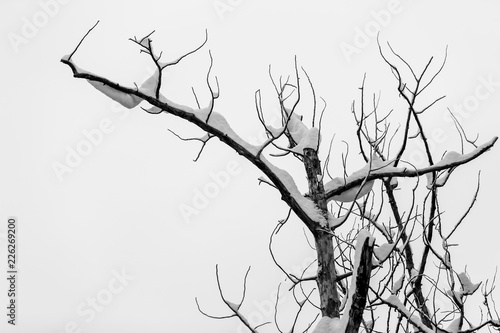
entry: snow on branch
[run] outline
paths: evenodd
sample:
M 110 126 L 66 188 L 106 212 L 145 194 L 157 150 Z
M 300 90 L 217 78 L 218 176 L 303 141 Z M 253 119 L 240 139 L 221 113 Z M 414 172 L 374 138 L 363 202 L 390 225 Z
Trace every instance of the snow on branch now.
M 101 82 L 89 80 L 88 81 L 91 85 L 98 90 L 108 97 L 117 102 L 126 108 L 131 109 L 135 107 L 141 103 L 142 99 L 138 96 L 122 92 L 112 87 Z
M 267 165 L 274 175 L 278 177 L 290 195 L 297 203 L 308 217 L 312 220 L 320 224 L 321 226 L 326 227 L 328 223 L 320 209 L 316 205 L 312 200 L 302 195 L 297 186 L 294 180 L 290 174 L 285 170 L 279 168 L 270 163 L 265 157 L 261 157 L 261 160 Z
M 314 127 L 310 128 L 312 129 L 307 129 L 307 130 L 304 134 L 301 139 L 296 146 L 291 149 L 294 153 L 301 155 L 303 154 L 304 149 L 312 149 L 316 151 L 317 151 L 319 147 L 320 137 L 320 132 L 318 128 Z
M 402 315 L 410 323 L 421 331 L 425 333 L 434 333 L 435 331 L 429 328 L 423 324 L 420 318 L 416 315 L 410 312 L 403 304 L 396 295 L 392 295 L 387 298 L 381 301 L 385 304 L 394 309 Z
M 344 192 L 354 188 L 362 183 L 366 178 L 366 182 L 377 179 L 382 179 L 388 177 L 418 177 L 430 173 L 444 170 L 456 167 L 464 164 L 478 157 L 492 148 L 498 139 L 498 137 L 494 137 L 489 141 L 479 146 L 468 154 L 461 154 L 454 152 L 449 153 L 439 162 L 433 165 L 419 169 L 410 170 L 410 169 L 399 167 L 394 167 L 389 164 L 382 166 L 376 170 L 372 170 L 368 176 L 366 176 L 366 170 L 361 169 L 361 171 L 365 172 L 364 177 L 362 172 L 358 174 L 356 173 L 347 178 L 344 184 L 336 178 L 325 184 L 326 198 L 330 200 L 341 197 L 343 194 L 347 196 Z
M 82 69 L 75 65 L 72 59 L 73 56 L 89 33 L 95 28 L 96 24 L 86 33 L 72 53 L 62 58 L 61 62 L 70 67 L 75 78 L 85 79 L 105 95 L 119 102 L 126 107 L 134 107 L 142 101 L 149 103 L 152 107 L 144 110 L 150 113 L 156 114 L 165 112 L 189 121 L 208 133 L 209 137 L 214 136 L 226 144 L 259 168 L 281 194 L 282 198 L 302 221 L 312 230 L 316 230 L 318 222 L 326 225 L 325 218 L 317 212 L 315 204 L 299 192 L 292 177 L 289 173 L 276 167 L 260 155 L 264 146 L 260 147 L 252 145 L 241 138 L 231 127 L 224 116 L 217 112 L 213 111 L 213 102 L 219 95 L 219 91 L 213 91 L 208 81 L 209 74 L 212 67 L 212 60 L 207 76 L 207 84 L 212 96 L 208 107 L 197 110 L 187 106 L 178 104 L 168 99 L 159 92 L 162 70 L 169 66 L 177 64 L 184 57 L 197 51 L 205 44 L 206 40 L 197 48 L 174 61 L 167 64 L 158 63 L 161 56 L 155 56 L 152 47 L 152 42 L 149 35 L 139 40 L 136 37 L 133 41 L 138 44 L 144 52 L 150 54 L 157 67 L 157 71 L 138 88 L 137 84 L 134 88 L 123 86 L 108 79 Z M 312 135 L 306 140 L 319 139 L 317 135 Z M 295 123 L 297 128 L 301 124 Z M 289 115 L 293 115 L 293 110 Z
M 449 290 L 448 289 L 447 294 L 451 297 L 462 303 L 465 296 L 469 296 L 473 294 L 477 291 L 481 284 L 481 282 L 477 283 L 472 283 L 470 279 L 465 272 L 461 272 L 463 273 L 457 274 L 458 278 L 461 285 L 460 290 L 457 291 L 453 290 Z
M 364 196 L 370 192 L 373 186 L 374 182 L 373 180 L 368 181 L 367 177 L 374 171 L 379 170 L 391 164 L 388 162 L 384 162 L 374 154 L 372 159 L 362 168 L 346 178 L 336 177 L 325 184 L 325 192 L 327 193 L 333 191 L 337 188 L 344 186 L 358 179 L 362 180 L 366 179 L 365 183 L 361 188 L 361 184 L 344 191 L 340 194 L 328 198 L 341 202 L 352 202 Z

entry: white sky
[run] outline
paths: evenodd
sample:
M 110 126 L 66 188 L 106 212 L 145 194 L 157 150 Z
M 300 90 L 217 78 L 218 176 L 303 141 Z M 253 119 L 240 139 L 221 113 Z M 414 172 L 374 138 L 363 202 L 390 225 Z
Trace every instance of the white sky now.
M 308 71 L 319 94 L 329 102 L 324 124 L 325 144 L 335 132 L 334 161 L 339 163 L 343 140 L 353 142 L 354 123 L 349 109 L 366 72 L 368 92 L 382 93 L 382 105 L 402 111 L 389 68 L 381 61 L 374 37 L 367 37 L 366 45 L 360 45 L 355 35 L 378 24 L 382 41 L 387 41 L 419 71 L 431 55 L 439 63 L 448 44 L 448 61 L 442 73 L 427 92 L 429 101 L 444 94 L 448 97 L 424 116 L 429 129 L 443 132 L 446 139 L 436 143 L 436 156 L 447 150 L 460 149 L 453 125 L 445 119 L 446 107 L 478 100 L 460 116 L 470 136 L 480 133 L 480 144 L 498 134 L 500 95 L 500 3 L 496 1 L 381 1 L 349 2 L 313 1 L 206 1 L 80 1 L 2 1 L 0 5 L 1 49 L 0 149 L 6 157 L 1 166 L 0 236 L 5 235 L 7 215 L 19 217 L 19 325 L 14 329 L 7 324 L 2 311 L 1 332 L 71 332 L 65 328 L 73 322 L 84 332 L 222 332 L 239 332 L 237 320 L 214 321 L 197 312 L 194 297 L 198 297 L 203 308 L 216 316 L 228 313 L 219 300 L 215 280 L 215 263 L 219 265 L 227 296 L 236 302 L 246 268 L 251 264 L 245 313 L 271 320 L 258 304 L 267 303 L 282 278 L 267 252 L 268 237 L 278 219 L 285 218 L 287 209 L 277 193 L 265 186 L 258 186 L 259 173 L 250 164 L 216 140 L 210 141 L 198 163 L 192 163 L 200 144 L 179 141 L 166 128 L 185 136 L 201 134 L 191 125 L 167 115 L 149 115 L 139 109 L 124 110 L 83 81 L 72 78 L 69 68 L 58 61 L 62 56 L 72 51 L 82 36 L 98 20 L 102 20 L 73 59 L 81 67 L 129 86 L 150 75 L 150 60 L 126 39 L 156 30 L 153 39 L 168 61 L 200 44 L 207 28 L 210 40 L 205 48 L 166 73 L 165 95 L 172 100 L 194 106 L 191 85 L 206 102 L 205 78 L 210 48 L 214 57 L 213 73 L 218 76 L 222 94 L 215 107 L 244 139 L 256 138 L 262 132 L 255 117 L 254 92 L 260 88 L 269 114 L 275 110 L 273 90 L 267 72 L 270 63 L 276 76 L 293 74 L 293 56 Z M 442 191 L 442 207 L 450 217 L 461 215 L 472 195 L 477 170 L 482 169 L 482 188 L 476 208 L 454 238 L 462 247 L 453 251 L 457 270 L 467 266 L 474 282 L 492 277 L 499 263 L 496 210 L 499 182 L 496 175 L 500 152 L 497 148 L 453 174 L 449 188 Z M 313 255 L 303 238 L 301 225 L 293 219 L 276 243 L 277 253 L 287 268 L 302 267 Z M 225 187 L 188 224 L 178 210 L 181 204 L 192 205 L 194 193 L 213 181 L 210 174 L 224 171 L 230 165 L 237 170 Z M 99 128 L 104 120 L 110 130 L 72 172 L 63 174 L 61 182 L 52 168 L 55 162 L 64 163 L 69 150 L 85 145 L 87 133 Z M 109 295 L 109 283 L 116 287 L 113 273 L 124 270 L 133 278 L 92 318 L 86 298 Z M 300 187 L 306 185 L 300 164 L 292 167 Z M 348 43 L 360 51 L 348 58 L 340 49 Z M 6 304 L 6 280 L 0 283 L 0 304 Z M 1 268 L 6 265 L 5 239 L 1 237 Z M 216 5 L 230 6 L 226 12 L 217 11 Z M 353 157 L 351 171 L 361 162 Z M 421 154 L 414 146 L 415 163 Z M 487 91 L 483 81 L 493 82 Z M 38 24 L 33 32 L 27 25 Z

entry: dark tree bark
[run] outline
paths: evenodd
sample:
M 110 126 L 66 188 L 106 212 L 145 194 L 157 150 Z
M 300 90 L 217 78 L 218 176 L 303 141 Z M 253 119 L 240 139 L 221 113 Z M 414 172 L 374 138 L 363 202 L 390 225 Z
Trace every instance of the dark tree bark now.
M 338 293 L 336 280 L 337 280 L 335 265 L 334 250 L 331 234 L 326 227 L 322 228 L 318 227 L 313 233 L 315 240 L 318 263 L 318 267 L 317 282 L 320 295 L 320 307 L 323 316 L 327 316 L 333 318 L 338 318 L 340 315 L 339 306 L 340 308 L 340 298 Z M 310 148 L 305 148 L 304 153 L 303 160 L 307 176 L 309 188 L 309 193 L 313 201 L 322 212 L 324 217 L 328 222 L 328 216 L 327 203 L 325 197 L 325 192 L 322 179 L 322 175 L 321 164 L 316 151 Z
M 366 238 L 362 246 L 360 260 L 357 272 L 356 285 L 350 287 L 355 289 L 349 314 L 348 313 L 349 319 L 346 328 L 346 333 L 357 333 L 363 318 L 368 294 L 372 269 L 373 248 L 373 244 L 370 244 L 370 239 Z

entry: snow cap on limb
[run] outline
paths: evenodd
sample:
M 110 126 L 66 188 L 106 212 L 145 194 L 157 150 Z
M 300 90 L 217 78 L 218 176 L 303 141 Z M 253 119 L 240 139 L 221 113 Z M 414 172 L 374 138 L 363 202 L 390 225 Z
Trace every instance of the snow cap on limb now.
M 396 244 L 393 244 L 385 243 L 381 245 L 374 249 L 374 254 L 379 261 L 381 263 L 385 261 L 390 255 L 394 248 L 395 248 Z
M 463 295 L 472 295 L 479 287 L 481 283 L 481 282 L 475 284 L 471 282 L 469 278 L 464 271 L 463 273 L 458 274 L 458 277 L 462 287 L 462 291 L 461 289 Z
M 346 178 L 337 177 L 331 180 L 325 184 L 325 191 L 327 192 L 332 191 L 353 181 L 356 180 L 365 178 L 372 170 L 377 170 L 389 164 L 383 161 L 374 153 L 371 160 L 367 163 L 363 167 Z M 371 190 L 374 183 L 374 179 L 365 183 L 363 187 L 360 190 L 360 185 L 347 190 L 338 195 L 333 196 L 331 199 L 342 202 L 351 202 L 360 198 L 368 194 Z
M 87 80 L 92 86 L 107 96 L 120 104 L 126 108 L 131 109 L 137 106 L 142 100 L 141 98 L 134 95 L 122 92 L 111 87 L 101 82 L 91 80 Z
M 285 187 L 288 192 L 293 199 L 297 202 L 300 207 L 306 214 L 311 220 L 319 222 L 321 226 L 325 227 L 329 226 L 327 220 L 321 211 L 317 206 L 311 199 L 304 196 L 299 190 L 297 186 L 293 177 L 285 170 L 281 169 L 277 167 L 262 156 L 261 159 L 277 177 Z
M 302 155 L 304 150 L 304 149 L 309 148 L 314 150 L 317 151 L 320 138 L 320 133 L 318 128 L 314 127 L 313 128 L 306 130 L 302 138 L 298 143 L 297 146 L 293 147 L 291 150 L 296 153 Z
M 402 274 L 400 278 L 394 282 L 391 292 L 391 294 L 396 295 L 397 295 L 402 288 L 404 283 L 405 274 Z
M 292 138 L 295 142 L 295 143 L 299 143 L 305 135 L 306 131 L 308 130 L 306 126 L 302 121 L 302 116 L 296 114 L 291 112 L 293 111 L 285 108 L 285 110 L 287 117 L 289 117 L 287 125 L 286 125 L 288 132 Z
M 155 97 L 156 91 L 158 84 L 159 75 L 159 71 L 157 68 L 155 71 L 148 79 L 143 82 L 139 89 L 141 92 L 147 95 Z
M 332 320 L 333 319 L 327 316 L 323 316 L 325 317 L 322 317 L 315 328 L 312 333 L 330 333 L 330 323 Z

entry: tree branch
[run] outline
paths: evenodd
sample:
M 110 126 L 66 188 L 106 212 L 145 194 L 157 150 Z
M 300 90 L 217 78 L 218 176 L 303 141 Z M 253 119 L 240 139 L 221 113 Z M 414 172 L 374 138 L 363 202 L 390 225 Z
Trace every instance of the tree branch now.
M 383 179 L 389 177 L 404 177 L 408 178 L 419 177 L 428 173 L 441 171 L 460 166 L 475 159 L 492 148 L 498 139 L 498 137 L 491 138 L 491 140 L 480 146 L 470 153 L 463 155 L 459 159 L 452 161 L 442 161 L 430 166 L 419 169 L 410 170 L 405 168 L 395 168 L 390 166 L 373 171 L 366 178 L 366 181 L 378 179 Z M 329 199 L 361 184 L 366 177 L 360 177 L 344 185 L 332 188 L 329 184 L 325 184 L 326 198 Z

